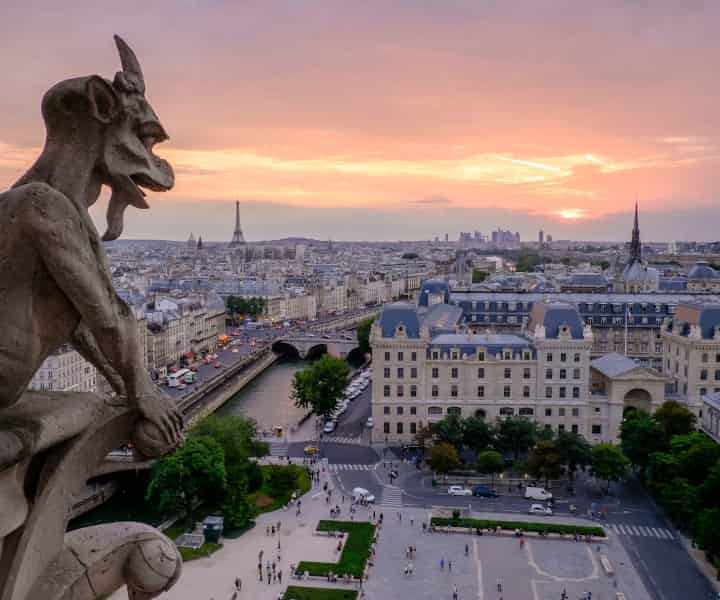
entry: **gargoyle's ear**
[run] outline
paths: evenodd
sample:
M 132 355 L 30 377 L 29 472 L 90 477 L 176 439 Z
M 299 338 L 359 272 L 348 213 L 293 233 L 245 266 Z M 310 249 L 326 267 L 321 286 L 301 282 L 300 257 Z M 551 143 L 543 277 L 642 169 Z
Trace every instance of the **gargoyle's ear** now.
M 99 76 L 92 76 L 88 78 L 86 86 L 86 93 L 90 106 L 91 113 L 95 119 L 103 123 L 108 124 L 115 120 L 120 111 L 121 105 L 119 97 L 111 85 Z

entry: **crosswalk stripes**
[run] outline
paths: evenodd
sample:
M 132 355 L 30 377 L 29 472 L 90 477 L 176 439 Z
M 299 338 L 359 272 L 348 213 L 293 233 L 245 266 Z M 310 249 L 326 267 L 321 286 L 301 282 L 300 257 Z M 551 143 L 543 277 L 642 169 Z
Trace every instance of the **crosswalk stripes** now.
M 288 452 L 288 447 L 289 447 L 287 443 L 283 443 L 271 442 L 270 445 L 269 452 L 270 456 L 277 457 L 283 456 L 281 457 L 287 456 Z
M 403 504 L 402 499 L 402 490 L 398 487 L 385 485 L 382 489 L 382 499 L 380 506 L 391 508 L 401 508 Z
M 329 464 L 327 468 L 330 472 L 345 471 L 370 471 L 374 469 L 374 465 L 370 464 Z
M 322 441 L 325 442 L 342 444 L 357 445 L 362 445 L 363 441 L 362 437 L 340 436 L 323 436 Z
M 643 537 L 651 537 L 661 539 L 671 540 L 675 539 L 673 533 L 668 528 L 646 526 L 625 524 L 611 524 L 607 526 L 616 534 Z

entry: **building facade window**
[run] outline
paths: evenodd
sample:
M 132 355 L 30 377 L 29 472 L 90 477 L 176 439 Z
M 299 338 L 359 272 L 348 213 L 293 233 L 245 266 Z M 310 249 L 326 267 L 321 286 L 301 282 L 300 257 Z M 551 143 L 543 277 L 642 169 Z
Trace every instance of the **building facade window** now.
M 413 385 L 410 386 L 410 396 L 413 397 L 417 397 L 417 386 L 413 384 Z
M 477 376 L 478 378 L 483 379 L 485 376 L 485 369 L 483 368 L 478 368 L 477 372 Z
M 527 367 L 523 369 L 523 378 L 526 379 L 530 379 L 531 377 L 531 369 Z
M 579 398 L 580 396 L 580 388 L 578 387 L 573 387 L 572 390 L 572 397 L 575 398 Z
M 553 375 L 553 371 L 551 368 L 547 368 L 549 369 L 546 369 L 545 378 L 549 380 L 552 379 Z
M 561 379 L 563 380 L 567 378 L 567 373 L 566 369 L 560 369 L 559 372 L 559 379 Z
M 417 432 L 417 426 L 415 422 L 411 422 L 410 425 L 410 433 L 412 434 L 416 434 Z
M 410 373 L 410 377 L 414 379 L 417 378 L 417 368 L 415 367 L 411 367 Z
M 389 385 L 385 385 L 383 388 L 383 396 L 386 397 L 390 397 L 391 394 L 390 387 Z
M 404 413 L 404 408 L 403 406 L 400 406 L 396 407 L 396 414 L 399 415 L 403 415 Z
M 383 425 L 383 431 L 385 434 L 389 434 L 390 432 L 390 423 L 388 422 L 384 422 Z
M 504 371 L 504 378 L 507 379 L 511 379 L 512 375 L 512 373 L 511 368 L 505 368 Z
M 432 378 L 437 379 L 439 376 L 439 370 L 437 367 L 433 367 L 431 371 L 431 374 Z
M 411 352 L 411 361 L 413 361 L 413 362 L 417 360 L 417 352 Z
M 545 396 L 547 399 L 551 399 L 553 397 L 552 388 L 553 387 L 547 386 L 545 389 Z
M 397 377 L 399 378 L 403 378 L 404 376 L 404 368 L 402 367 L 398 367 L 397 370 Z
M 412 415 L 416 415 L 417 413 L 417 407 L 413 406 L 411 406 L 410 409 L 410 414 Z
M 390 361 L 390 352 L 385 352 L 384 355 L 384 360 L 386 361 Z
M 565 398 L 566 396 L 566 388 L 563 386 L 562 385 L 559 389 L 559 397 L 561 398 Z
M 403 424 L 402 422 L 398 422 L 396 425 L 396 428 L 397 434 L 403 434 Z
M 400 362 L 404 360 L 404 353 L 401 351 L 399 351 L 397 355 L 397 360 Z
M 389 367 L 385 367 L 383 372 L 384 374 L 384 378 L 390 378 L 390 369 Z
M 479 398 L 483 398 L 485 395 L 485 389 L 483 385 L 477 387 L 477 395 Z
M 402 385 L 398 385 L 397 388 L 397 396 L 399 397 L 403 397 L 404 395 L 404 386 Z
M 561 408 L 558 409 L 558 414 L 560 417 L 564 417 L 566 413 L 566 409 L 561 407 Z
M 545 408 L 545 416 L 547 417 L 551 417 L 552 415 L 552 408 Z
M 523 386 L 523 397 L 525 398 L 529 398 L 530 396 L 530 387 L 528 386 Z
M 523 407 L 519 409 L 519 415 L 522 416 L 533 416 L 534 412 L 533 408 L 525 407 Z
M 453 367 L 452 369 L 451 367 L 451 378 L 456 379 L 458 378 L 458 369 L 457 367 Z
M 456 397 L 458 396 L 458 386 L 453 384 L 452 386 L 451 384 L 451 397 L 455 398 Z
M 439 395 L 439 389 L 437 385 L 432 385 L 431 390 L 431 396 L 434 397 L 438 397 Z
M 591 430 L 593 435 L 598 435 L 602 434 L 602 426 L 598 424 L 593 424 Z
M 510 407 L 503 407 L 499 409 L 499 414 L 503 416 L 513 416 L 514 414 L 514 408 Z
M 506 385 L 503 389 L 503 395 L 505 398 L 509 398 L 511 395 L 511 387 Z

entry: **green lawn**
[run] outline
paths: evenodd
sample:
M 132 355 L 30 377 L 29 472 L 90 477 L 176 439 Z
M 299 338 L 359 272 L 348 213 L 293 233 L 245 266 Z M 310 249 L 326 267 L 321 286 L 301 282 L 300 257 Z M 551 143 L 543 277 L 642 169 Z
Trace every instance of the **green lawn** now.
M 325 588 L 302 587 L 296 586 L 289 586 L 283 596 L 283 600 L 355 600 L 357 597 L 357 592 L 352 590 Z
M 305 467 L 297 465 L 288 465 L 281 468 L 290 470 L 296 474 L 296 488 L 285 491 L 279 494 L 273 493 L 267 482 L 267 474 L 270 469 L 270 465 L 262 465 L 261 469 L 264 481 L 260 489 L 247 496 L 251 506 L 255 508 L 257 514 L 274 511 L 289 503 L 293 491 L 297 492 L 299 496 L 304 494 L 311 489 L 311 484 L 307 470 Z
M 208 557 L 218 550 L 222 548 L 222 544 L 206 543 L 197 549 L 187 548 L 178 548 L 184 562 L 192 561 L 196 559 Z
M 301 573 L 307 572 L 314 576 L 326 576 L 330 571 L 340 576 L 347 574 L 358 579 L 363 574 L 375 533 L 375 525 L 367 522 L 336 521 L 330 520 L 321 520 L 318 524 L 316 531 L 340 531 L 348 533 L 348 537 L 338 562 L 334 563 L 303 561 L 297 566 L 297 571 Z
M 601 527 L 593 526 L 585 526 L 540 522 L 506 521 L 473 519 L 467 518 L 461 518 L 457 519 L 441 517 L 432 517 L 431 524 L 437 526 L 447 526 L 477 528 L 486 529 L 490 528 L 495 529 L 499 527 L 503 530 L 513 530 L 518 529 L 525 532 L 541 532 L 566 534 L 591 535 L 601 537 L 607 536 Z

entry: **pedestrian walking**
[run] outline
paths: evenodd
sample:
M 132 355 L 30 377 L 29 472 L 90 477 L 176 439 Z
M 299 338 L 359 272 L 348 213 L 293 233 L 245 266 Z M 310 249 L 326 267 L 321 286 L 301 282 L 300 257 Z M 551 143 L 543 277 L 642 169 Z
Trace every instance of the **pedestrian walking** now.
M 269 524 L 266 528 L 266 536 L 270 537 L 270 527 Z
M 445 562 L 443 556 L 440 561 L 440 568 L 442 572 L 444 569 Z
M 466 542 L 465 547 L 465 555 L 466 557 L 469 556 L 469 546 Z
M 452 596 L 453 600 L 458 600 L 459 596 L 458 595 L 458 589 L 456 585 L 453 586 L 453 591 Z
M 278 583 L 281 584 L 282 584 L 282 570 L 278 570 L 278 574 L 277 575 L 278 579 Z
M 448 572 L 452 572 L 452 561 L 450 560 L 448 560 Z
M 414 518 L 412 515 L 410 518 L 410 525 L 413 526 L 414 524 Z

